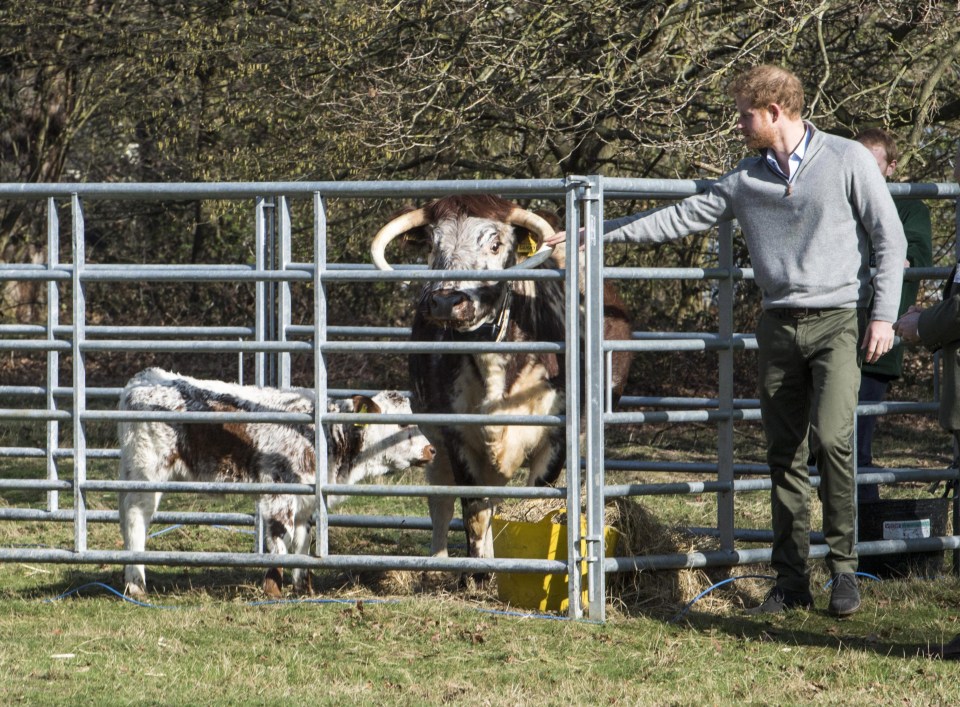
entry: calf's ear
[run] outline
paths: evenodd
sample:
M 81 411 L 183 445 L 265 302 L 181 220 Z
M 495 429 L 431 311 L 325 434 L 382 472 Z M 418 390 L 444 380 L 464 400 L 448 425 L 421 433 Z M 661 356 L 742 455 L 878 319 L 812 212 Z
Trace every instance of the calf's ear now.
M 352 397 L 354 413 L 380 413 L 381 409 L 370 397 L 362 395 L 356 395 Z

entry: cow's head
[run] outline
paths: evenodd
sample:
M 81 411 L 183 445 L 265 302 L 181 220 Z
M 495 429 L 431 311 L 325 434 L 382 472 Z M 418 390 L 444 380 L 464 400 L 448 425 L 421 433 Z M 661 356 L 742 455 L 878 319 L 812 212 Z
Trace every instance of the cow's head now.
M 425 231 L 430 243 L 429 265 L 432 270 L 485 271 L 535 267 L 551 256 L 552 248 L 541 246 L 544 240 L 555 231 L 543 218 L 498 197 L 490 195 L 462 195 L 441 198 L 423 207 L 398 216 L 380 230 L 371 247 L 372 260 L 382 270 L 392 269 L 385 257 L 386 246 L 399 235 L 418 229 Z M 487 280 L 443 280 L 426 283 L 421 294 L 419 310 L 429 320 L 462 332 L 472 331 L 496 319 L 503 307 L 507 291 L 503 281 Z M 520 234 L 533 236 L 536 254 L 519 262 L 517 252 Z
M 331 482 L 354 484 L 367 477 L 376 477 L 392 472 L 401 472 L 413 466 L 421 466 L 431 461 L 435 454 L 434 448 L 416 425 L 405 423 L 384 423 L 368 424 L 359 422 L 351 424 L 337 424 L 330 427 L 329 451 L 334 458 Z M 410 400 L 397 391 L 388 390 L 377 393 L 373 398 L 359 394 L 351 398 L 331 402 L 327 409 L 332 412 L 348 412 L 367 414 L 410 415 L 411 411 Z

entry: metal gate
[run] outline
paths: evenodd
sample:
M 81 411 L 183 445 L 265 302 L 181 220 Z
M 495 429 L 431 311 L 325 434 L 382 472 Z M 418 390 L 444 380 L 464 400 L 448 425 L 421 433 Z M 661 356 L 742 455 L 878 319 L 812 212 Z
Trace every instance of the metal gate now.
M 47 301 L 45 325 L 0 324 L 0 352 L 41 352 L 46 358 L 46 379 L 40 385 L 6 385 L 0 380 L 0 421 L 40 421 L 46 425 L 45 445 L 0 447 L 0 458 L 45 461 L 45 478 L 0 478 L 0 495 L 14 490 L 46 493 L 45 508 L 0 507 L 0 522 L 43 521 L 73 524 L 72 548 L 0 547 L 0 561 L 21 562 L 377 569 L 491 572 L 569 573 L 570 616 L 604 620 L 605 574 L 638 570 L 746 564 L 770 560 L 770 548 L 742 549 L 741 540 L 769 542 L 765 535 L 738 530 L 734 524 L 737 493 L 771 488 L 765 468 L 734 463 L 734 424 L 760 418 L 756 401 L 734 398 L 734 356 L 756 348 L 753 336 L 734 331 L 733 286 L 753 273 L 733 260 L 734 223 L 719 226 L 715 268 L 615 268 L 604 266 L 602 228 L 604 201 L 623 198 L 676 199 L 704 189 L 710 182 L 584 177 L 557 180 L 499 180 L 460 182 L 165 184 L 60 184 L 0 185 L 0 199 L 45 200 L 48 240 L 45 264 L 0 264 L 0 282 L 43 282 Z M 120 390 L 91 384 L 84 359 L 91 353 L 210 352 L 252 357 L 256 385 L 291 385 L 291 354 L 311 356 L 317 401 L 351 392 L 329 386 L 327 358 L 342 352 L 433 352 L 499 344 L 453 343 L 440 345 L 409 342 L 404 328 L 378 328 L 396 341 L 371 341 L 363 327 L 335 327 L 328 322 L 327 285 L 338 282 L 427 281 L 438 275 L 414 266 L 383 273 L 366 264 L 329 264 L 328 199 L 415 198 L 479 192 L 496 193 L 510 199 L 540 198 L 564 203 L 569 233 L 585 228 L 584 318 L 580 329 L 576 243 L 568 240 L 568 270 L 501 273 L 490 277 L 566 278 L 567 341 L 525 343 L 525 350 L 563 354 L 570 362 L 580 359 L 582 334 L 584 381 L 578 380 L 580 366 L 568 365 L 566 416 L 461 416 L 459 424 L 562 425 L 585 435 L 567 434 L 566 485 L 553 489 L 510 487 L 439 487 L 386 484 L 347 486 L 326 484 L 324 423 L 356 421 L 356 415 L 328 413 L 318 404 L 314 416 L 285 413 L 139 413 L 89 408 L 90 400 L 115 400 Z M 326 495 L 463 496 L 554 497 L 586 512 L 586 532 L 570 523 L 566 560 L 475 559 L 393 555 L 336 555 L 329 551 L 328 530 L 332 524 L 429 529 L 429 519 L 330 515 L 323 500 Z M 120 482 L 87 478 L 88 459 L 117 459 L 117 449 L 88 449 L 87 425 L 136 419 L 220 422 L 315 423 L 317 483 L 300 485 Z M 249 494 L 282 492 L 317 495 L 317 542 L 314 556 L 269 556 L 259 553 L 123 551 L 88 547 L 88 523 L 117 523 L 118 512 L 88 509 L 88 494 L 132 490 Z M 96 201 L 230 200 L 248 204 L 253 213 L 255 263 L 200 266 L 171 263 L 148 265 L 88 264 L 84 204 Z M 100 325 L 86 303 L 89 286 L 126 282 L 251 282 L 255 290 L 255 321 L 240 327 L 164 326 L 156 330 Z M 718 499 L 715 529 L 721 547 L 713 552 L 605 558 L 602 508 L 615 496 L 716 493 Z M 602 283 L 607 278 L 622 280 L 704 279 L 717 283 L 719 330 L 712 333 L 636 332 L 632 341 L 604 341 Z M 609 408 L 608 358 L 619 349 L 643 352 L 710 351 L 719 356 L 718 396 L 709 399 L 625 398 L 617 411 Z M 615 462 L 605 459 L 604 432 L 611 426 L 664 422 L 716 424 L 716 464 Z M 603 472 L 607 469 L 708 473 L 715 481 L 607 485 Z M 960 535 L 922 539 L 860 543 L 861 555 L 959 548 Z M 306 203 L 311 213 L 311 256 L 307 262 L 294 262 L 291 248 L 291 202 Z M 939 470 L 897 469 L 858 477 L 860 483 L 958 479 L 956 468 Z M 253 514 L 157 513 L 155 522 L 212 523 L 254 526 Z M 889 186 L 895 196 L 955 199 L 960 193 L 955 185 L 895 185 Z M 313 290 L 309 324 L 293 324 L 291 287 L 303 284 Z M 859 409 L 861 413 L 931 413 L 936 402 L 886 403 Z M 367 416 L 363 422 L 436 422 L 438 415 Z M 580 564 L 587 564 L 588 604 L 581 602 Z M 71 381 L 60 381 L 61 355 L 70 356 Z M 910 272 L 916 278 L 944 277 L 943 268 Z M 72 493 L 73 508 L 61 508 L 59 493 Z M 811 557 L 824 557 L 826 546 L 812 544 Z M 58 321 L 62 303 L 71 316 L 68 325 Z M 73 473 L 66 478 L 59 469 L 69 459 Z M 60 224 L 61 206 L 70 212 L 69 224 Z M 630 411 L 638 406 L 662 408 L 654 411 Z M 69 245 L 60 242 L 63 230 L 70 233 Z

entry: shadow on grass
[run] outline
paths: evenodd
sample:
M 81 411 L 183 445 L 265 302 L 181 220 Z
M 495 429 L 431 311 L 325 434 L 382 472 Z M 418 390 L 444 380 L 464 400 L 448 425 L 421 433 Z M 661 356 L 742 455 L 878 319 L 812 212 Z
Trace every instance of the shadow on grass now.
M 791 647 L 802 646 L 848 651 L 853 650 L 868 652 L 887 657 L 912 658 L 925 657 L 926 645 L 892 640 L 881 635 L 882 631 L 877 627 L 868 625 L 864 620 L 855 618 L 839 621 L 828 615 L 825 610 L 815 610 L 808 612 L 796 611 L 768 619 L 744 616 L 720 616 L 696 612 L 687 613 L 684 623 L 694 630 L 705 632 L 721 632 L 737 640 L 762 643 L 776 643 Z
M 197 598 L 212 602 L 259 602 L 270 599 L 262 590 L 263 570 L 255 568 L 220 568 L 147 566 L 148 594 L 139 599 L 145 603 L 158 605 Z M 389 573 L 369 571 L 360 572 L 333 570 L 312 571 L 313 592 L 300 594 L 293 591 L 288 570 L 284 573 L 285 581 L 281 601 L 332 599 L 356 596 L 359 591 L 371 599 L 429 593 L 427 590 L 399 592 Z M 122 597 L 124 590 L 123 568 L 71 568 L 67 569 L 53 581 L 17 591 L 16 596 L 26 600 L 72 600 L 111 595 Z
M 192 595 L 201 595 L 216 601 L 254 600 L 263 597 L 260 587 L 263 573 L 257 569 L 234 568 L 193 568 L 156 567 L 148 569 L 148 582 L 149 592 L 145 601 L 162 603 L 166 601 Z M 62 573 L 55 581 L 19 591 L 18 596 L 25 599 L 36 599 L 51 600 L 61 597 L 65 600 L 86 598 L 99 595 L 109 595 L 111 591 L 101 585 L 106 585 L 122 596 L 124 589 L 123 568 L 71 568 Z

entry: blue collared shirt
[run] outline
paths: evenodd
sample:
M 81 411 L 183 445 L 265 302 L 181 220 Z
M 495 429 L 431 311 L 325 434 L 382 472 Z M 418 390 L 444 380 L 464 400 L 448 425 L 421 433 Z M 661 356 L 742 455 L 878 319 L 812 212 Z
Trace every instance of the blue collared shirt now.
M 790 172 L 789 175 L 785 174 L 778 163 L 774 154 L 771 149 L 765 149 L 764 154 L 768 163 L 774 171 L 784 177 L 788 183 L 792 182 L 799 166 L 805 154 L 811 135 L 811 131 L 809 126 L 805 126 L 805 132 L 804 136 L 789 157 L 788 164 Z

